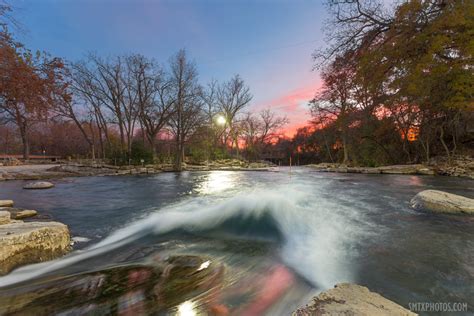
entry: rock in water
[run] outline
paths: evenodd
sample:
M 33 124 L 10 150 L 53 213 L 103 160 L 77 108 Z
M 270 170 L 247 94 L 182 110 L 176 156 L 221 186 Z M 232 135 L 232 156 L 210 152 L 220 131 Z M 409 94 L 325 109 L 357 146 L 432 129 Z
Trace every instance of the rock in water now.
M 425 190 L 415 195 L 410 202 L 411 207 L 417 210 L 429 211 L 434 213 L 463 214 L 474 215 L 474 199 L 467 198 L 462 196 L 435 190 Z
M 17 220 L 32 217 L 37 215 L 37 211 L 35 210 L 29 210 L 20 208 L 6 207 L 0 207 L 0 211 L 5 211 L 10 213 L 11 214 L 11 218 Z
M 293 316 L 328 315 L 418 315 L 389 300 L 376 293 L 370 291 L 368 288 L 354 284 L 344 283 L 336 285 L 334 288 L 323 292 L 313 298 L 310 304 L 293 312 Z
M 54 222 L 32 222 L 26 223 L 20 222 L 10 223 L 11 224 L 0 225 L 0 275 L 3 275 L 15 268 L 22 265 L 41 262 L 54 259 L 66 253 L 69 249 L 70 237 L 68 227 L 62 223 Z
M 9 212 L 7 211 L 2 211 L 4 210 L 0 211 L 0 225 L 2 225 L 10 223 L 11 219 L 11 216 Z
M 13 207 L 14 203 L 13 200 L 0 200 L 0 207 Z
M 54 184 L 49 182 L 43 181 L 39 181 L 41 182 L 34 182 L 26 184 L 23 188 L 26 189 L 46 189 L 54 187 Z

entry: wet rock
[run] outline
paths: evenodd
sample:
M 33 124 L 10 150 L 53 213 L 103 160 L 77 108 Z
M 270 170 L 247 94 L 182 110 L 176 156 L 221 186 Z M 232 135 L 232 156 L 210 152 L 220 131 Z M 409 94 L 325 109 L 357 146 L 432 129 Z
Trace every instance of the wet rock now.
M 361 171 L 361 173 L 368 174 L 379 174 L 382 172 L 377 168 L 362 168 Z
M 436 174 L 435 170 L 431 167 L 419 164 L 411 165 L 394 165 L 378 167 L 349 167 L 345 165 L 341 164 L 331 163 L 322 163 L 315 165 L 307 165 L 311 168 L 321 172 L 353 173 L 374 174 L 405 174 L 432 175 Z
M 37 211 L 36 210 L 32 210 L 17 208 L 10 207 L 6 207 L 4 208 L 0 208 L 0 211 L 6 211 L 10 213 L 11 214 L 11 218 L 14 219 L 19 220 L 17 219 L 22 219 L 35 216 L 37 215 Z
M 417 174 L 418 172 L 419 165 L 389 165 L 391 166 L 386 166 L 380 167 L 378 168 L 382 174 Z
M 17 267 L 22 265 L 41 262 L 54 259 L 66 253 L 69 249 L 70 237 L 68 227 L 62 223 L 54 222 L 17 222 L 9 224 L 0 225 L 0 275 L 4 275 Z
M 0 207 L 13 207 L 14 203 L 13 200 L 0 200 Z
M 430 167 L 425 167 L 427 166 L 419 165 L 422 167 L 417 168 L 417 174 L 424 175 L 436 175 L 436 173 L 434 169 Z
M 294 316 L 324 315 L 418 315 L 393 302 L 374 292 L 371 292 L 368 288 L 354 284 L 344 283 L 336 285 L 334 288 L 323 292 L 313 298 L 311 302 L 306 307 L 300 308 L 291 314 Z
M 438 174 L 443 175 L 461 177 L 466 177 L 474 180 L 474 157 L 470 156 L 456 156 L 449 158 L 442 156 L 440 157 L 435 157 L 430 160 L 430 165 L 435 169 Z
M 9 212 L 0 210 L 0 225 L 2 225 L 10 223 L 11 219 L 11 216 Z
M 29 183 L 22 187 L 25 189 L 48 189 L 54 187 L 54 184 L 50 182 L 44 181 L 41 181 L 37 182 L 33 182 Z
M 474 199 L 472 199 L 458 195 L 436 190 L 425 190 L 414 196 L 410 202 L 411 207 L 417 210 L 427 211 L 436 213 L 459 214 L 463 214 L 474 215 Z

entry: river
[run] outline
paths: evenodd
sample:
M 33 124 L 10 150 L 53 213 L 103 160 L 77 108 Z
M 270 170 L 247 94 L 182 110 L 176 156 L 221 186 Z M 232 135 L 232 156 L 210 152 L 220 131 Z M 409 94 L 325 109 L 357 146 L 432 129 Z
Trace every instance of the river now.
M 433 188 L 474 198 L 474 181 L 458 178 L 427 176 L 342 174 L 320 173 L 302 167 L 291 170 L 282 167 L 278 172 L 225 171 L 169 173 L 146 176 L 118 176 L 57 179 L 54 189 L 31 191 L 22 189 L 23 181 L 8 181 L 0 183 L 0 197 L 15 200 L 18 207 L 37 209 L 42 216 L 67 224 L 76 242 L 72 253 L 58 260 L 21 268 L 0 279 L 0 312 L 41 315 L 117 314 L 122 315 L 165 314 L 194 315 L 198 314 L 271 315 L 288 314 L 298 306 L 304 305 L 311 296 L 340 282 L 351 282 L 361 284 L 407 308 L 412 302 L 455 302 L 468 303 L 470 311 L 474 311 L 474 219 L 466 216 L 433 215 L 412 211 L 409 206 L 410 199 L 419 191 Z

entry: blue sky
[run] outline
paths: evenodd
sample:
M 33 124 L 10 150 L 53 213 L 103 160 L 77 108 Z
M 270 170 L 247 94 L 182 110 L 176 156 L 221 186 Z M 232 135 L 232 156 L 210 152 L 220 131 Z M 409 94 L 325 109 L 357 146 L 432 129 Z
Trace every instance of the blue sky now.
M 166 64 L 170 56 L 183 47 L 197 64 L 202 84 L 212 79 L 225 80 L 239 73 L 249 85 L 254 96 L 251 107 L 255 110 L 271 107 L 290 118 L 290 130 L 305 123 L 308 118 L 306 103 L 317 90 L 319 80 L 317 73 L 312 71 L 311 54 L 315 48 L 323 44 L 322 24 L 326 13 L 321 1 L 297 0 L 193 0 L 73 0 L 12 0 L 18 20 L 23 24 L 25 31 L 19 38 L 30 48 L 44 50 L 73 61 L 82 58 L 91 50 L 103 56 L 127 53 L 141 53 Z

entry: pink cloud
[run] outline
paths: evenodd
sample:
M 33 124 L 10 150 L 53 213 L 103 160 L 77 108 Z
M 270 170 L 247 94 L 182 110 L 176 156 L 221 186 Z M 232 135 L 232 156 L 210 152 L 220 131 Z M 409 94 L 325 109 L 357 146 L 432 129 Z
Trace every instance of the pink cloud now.
M 261 102 L 253 108 L 257 111 L 264 109 L 270 108 L 280 114 L 287 116 L 290 122 L 285 128 L 284 131 L 285 136 L 290 137 L 294 136 L 298 128 L 305 126 L 310 118 L 309 113 L 308 103 L 314 96 L 317 91 L 320 87 L 320 83 L 314 83 L 303 87 L 289 91 L 284 94 L 265 102 Z

